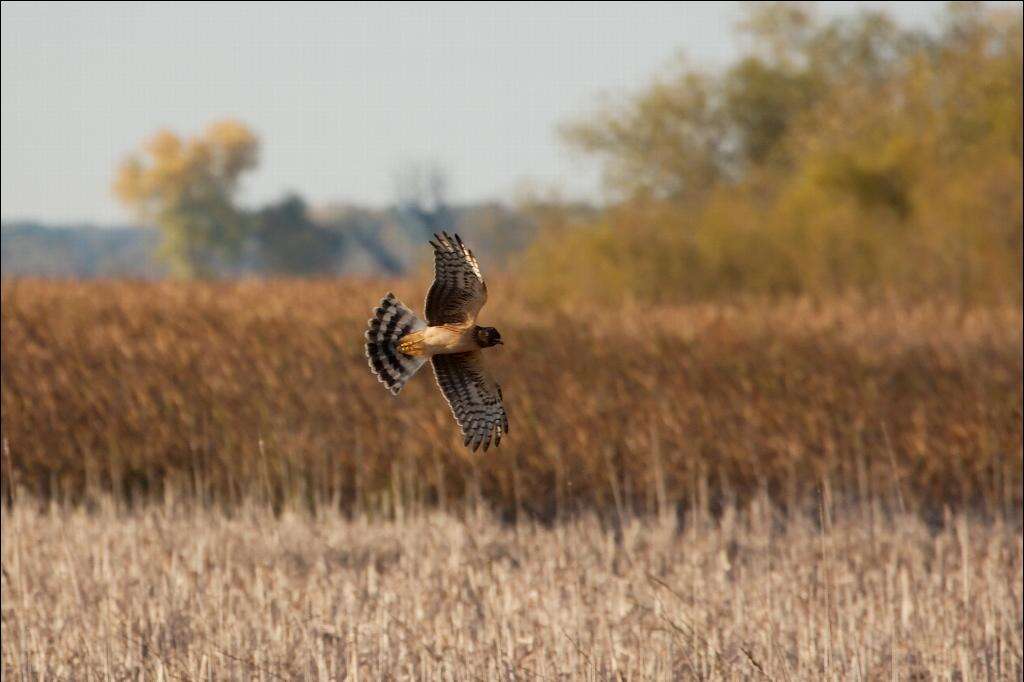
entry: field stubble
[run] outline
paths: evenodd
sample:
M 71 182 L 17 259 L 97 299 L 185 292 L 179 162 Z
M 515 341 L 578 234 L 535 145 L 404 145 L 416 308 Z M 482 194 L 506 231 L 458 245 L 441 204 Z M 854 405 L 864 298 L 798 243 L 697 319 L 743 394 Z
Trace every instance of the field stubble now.
M 266 506 L 239 508 L 233 514 L 172 505 L 128 512 L 19 506 L 3 512 L 3 664 L 6 677 L 152 679 L 1021 679 L 1022 553 L 1020 526 L 951 515 L 939 530 L 912 516 L 847 515 L 836 519 L 783 518 L 767 499 L 757 496 L 740 513 L 730 506 L 715 520 L 694 515 L 682 526 L 674 516 L 628 521 L 614 533 L 588 513 L 550 526 L 528 521 L 509 526 L 484 513 L 467 513 L 460 520 L 436 511 L 392 522 L 345 518 L 336 512 L 272 514 Z

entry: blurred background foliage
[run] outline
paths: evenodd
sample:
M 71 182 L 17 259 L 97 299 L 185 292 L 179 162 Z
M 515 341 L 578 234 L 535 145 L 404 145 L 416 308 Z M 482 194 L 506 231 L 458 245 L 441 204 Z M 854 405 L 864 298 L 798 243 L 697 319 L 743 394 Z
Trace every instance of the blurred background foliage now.
M 156 224 L 163 234 L 163 254 L 175 274 L 186 278 L 214 273 L 217 261 L 232 262 L 240 256 L 246 238 L 257 224 L 234 204 L 240 176 L 257 165 L 258 139 L 244 124 L 233 120 L 225 120 L 212 125 L 201 135 L 186 140 L 169 130 L 162 130 L 151 137 L 140 152 L 129 157 L 120 165 L 113 186 L 115 194 L 122 202 L 136 211 L 141 219 Z
M 911 296 L 947 294 L 967 301 L 1021 297 L 1021 49 L 1021 12 L 1001 13 L 975 5 L 949 5 L 943 29 L 935 36 L 901 28 L 880 13 L 864 13 L 854 20 L 818 21 L 811 6 L 756 4 L 741 27 L 749 41 L 749 54 L 721 73 L 682 63 L 630 98 L 610 100 L 594 114 L 564 127 L 566 141 L 602 163 L 612 203 L 598 215 L 580 220 L 564 214 L 543 219 L 540 238 L 527 256 L 527 267 L 535 296 L 595 295 L 659 300 L 726 295 L 736 293 L 894 292 Z
M 966 302 L 1021 301 L 1022 215 L 1021 129 L 1022 23 L 1020 12 L 967 3 L 949 4 L 941 28 L 927 32 L 899 26 L 879 11 L 825 21 L 808 4 L 750 4 L 740 30 L 745 50 L 736 62 L 719 69 L 679 60 L 644 88 L 608 95 L 595 111 L 562 127 L 565 143 L 602 168 L 607 192 L 601 205 L 571 203 L 543 191 L 526 194 L 516 203 L 452 204 L 445 170 L 432 163 L 412 163 L 396 172 L 394 203 L 385 209 L 346 205 L 311 206 L 297 193 L 266 206 L 242 207 L 237 196 L 245 174 L 258 166 L 261 140 L 242 121 L 222 120 L 192 138 L 161 129 L 125 159 L 114 176 L 113 191 L 147 229 L 50 231 L 33 224 L 6 225 L 3 234 L 3 273 L 203 278 L 248 275 L 289 276 L 360 274 L 397 276 L 429 268 L 423 243 L 436 230 L 457 230 L 472 243 L 489 271 L 510 270 L 524 282 L 523 294 L 534 301 L 599 297 L 603 300 L 671 301 L 753 295 L 858 293 L 910 297 L 950 297 Z

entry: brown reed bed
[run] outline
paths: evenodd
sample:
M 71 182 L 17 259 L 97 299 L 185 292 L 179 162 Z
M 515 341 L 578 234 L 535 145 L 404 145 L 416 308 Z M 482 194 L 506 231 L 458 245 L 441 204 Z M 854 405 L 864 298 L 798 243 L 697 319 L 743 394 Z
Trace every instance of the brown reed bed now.
M 869 502 L 893 510 L 969 508 L 987 514 L 1019 514 L 1022 497 L 1022 316 L 1019 306 L 971 308 L 940 302 L 865 301 L 854 297 L 684 305 L 564 306 L 534 309 L 519 301 L 512 280 L 495 280 L 484 316 L 508 341 L 487 357 L 504 389 L 512 429 L 499 449 L 478 457 L 467 454 L 427 368 L 395 399 L 371 377 L 362 354 L 362 333 L 371 309 L 389 288 L 417 309 L 426 282 L 306 281 L 175 283 L 4 281 L 2 288 L 2 487 L 8 505 L 17 497 L 91 505 L 111 494 L 124 506 L 186 496 L 205 506 L 233 507 L 248 501 L 366 513 L 395 517 L 413 508 L 458 510 L 466 499 L 482 500 L 505 519 L 524 514 L 544 520 L 589 509 L 620 522 L 631 514 L 699 507 L 715 512 L 763 493 L 776 504 L 809 507 Z

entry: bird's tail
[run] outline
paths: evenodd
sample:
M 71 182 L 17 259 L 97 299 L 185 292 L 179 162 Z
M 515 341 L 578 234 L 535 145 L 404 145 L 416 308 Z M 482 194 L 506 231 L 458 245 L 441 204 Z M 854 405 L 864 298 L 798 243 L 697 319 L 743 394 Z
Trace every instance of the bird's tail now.
M 369 322 L 369 328 L 366 333 L 366 352 L 371 370 L 392 394 L 397 395 L 406 383 L 419 369 L 426 362 L 426 358 L 407 355 L 397 349 L 397 343 L 404 335 L 426 328 L 426 324 L 389 292 L 382 300 Z

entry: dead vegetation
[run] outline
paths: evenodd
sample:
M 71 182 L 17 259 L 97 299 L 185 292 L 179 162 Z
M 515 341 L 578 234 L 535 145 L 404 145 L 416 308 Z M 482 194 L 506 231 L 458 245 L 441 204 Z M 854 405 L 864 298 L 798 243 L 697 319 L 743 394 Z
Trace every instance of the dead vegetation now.
M 361 336 L 370 308 L 389 287 L 412 304 L 423 283 L 291 282 L 216 284 L 7 281 L 2 290 L 3 523 L 2 628 L 4 678 L 212 679 L 927 679 L 1016 679 L 1022 674 L 1021 309 L 835 298 L 679 306 L 557 307 L 540 312 L 518 306 L 512 282 L 501 282 L 487 311 L 509 345 L 489 358 L 505 388 L 512 435 L 485 457 L 468 457 L 430 376 L 417 377 L 397 400 L 380 389 L 364 363 Z
M 1022 542 L 1019 523 L 981 522 L 966 514 L 951 514 L 939 528 L 925 526 L 916 516 L 863 513 L 830 518 L 786 517 L 761 496 L 740 512 L 729 506 L 716 520 L 695 512 L 681 525 L 674 517 L 627 521 L 616 534 L 589 514 L 548 527 L 531 522 L 507 525 L 471 511 L 461 520 L 436 512 L 384 523 L 345 519 L 335 512 L 271 514 L 266 507 L 244 507 L 232 515 L 169 503 L 133 512 L 18 506 L 3 513 L 2 633 L 4 678 L 215 679 L 1019 679 L 1021 675 Z
M 619 514 L 693 503 L 720 506 L 765 490 L 777 504 L 816 504 L 821 495 L 907 507 L 967 504 L 989 513 L 1017 510 L 1021 502 L 1021 313 L 1018 307 L 966 309 L 944 304 L 867 303 L 853 299 L 724 305 L 580 307 L 533 311 L 508 303 L 508 287 L 498 286 L 486 321 L 500 328 L 509 345 L 488 357 L 504 387 L 513 432 L 497 452 L 478 459 L 467 456 L 427 367 L 396 399 L 380 389 L 367 368 L 360 341 L 369 311 L 389 285 L 408 301 L 422 288 L 407 283 L 85 284 L 14 282 L 3 285 L 3 492 L 9 502 L 12 484 L 33 497 L 77 503 L 109 492 L 130 503 L 186 494 L 205 504 L 230 506 L 254 497 L 279 506 L 288 500 L 394 516 L 404 506 L 447 507 L 477 495 L 507 517 L 521 512 L 547 519 L 586 508 Z
M 71 503 L 95 501 L 110 493 L 129 504 L 185 495 L 207 506 L 231 507 L 247 500 L 395 516 L 407 508 L 450 508 L 468 497 L 480 497 L 506 519 L 523 514 L 546 520 L 587 509 L 618 516 L 692 505 L 721 508 L 763 490 L 777 504 L 815 508 L 823 498 L 856 503 L 878 500 L 895 511 L 967 506 L 991 515 L 1011 513 L 1021 507 L 1021 312 L 1018 306 L 971 308 L 942 303 L 865 302 L 856 298 L 678 306 L 556 307 L 539 311 L 519 306 L 511 282 L 498 282 L 485 314 L 509 342 L 488 358 L 504 388 L 512 430 L 500 449 L 483 457 L 468 457 L 427 367 L 396 399 L 377 385 L 363 358 L 362 335 L 370 309 L 389 287 L 416 308 L 422 283 L 337 281 L 212 284 L 77 283 L 10 281 L 2 287 L 3 491 Z

